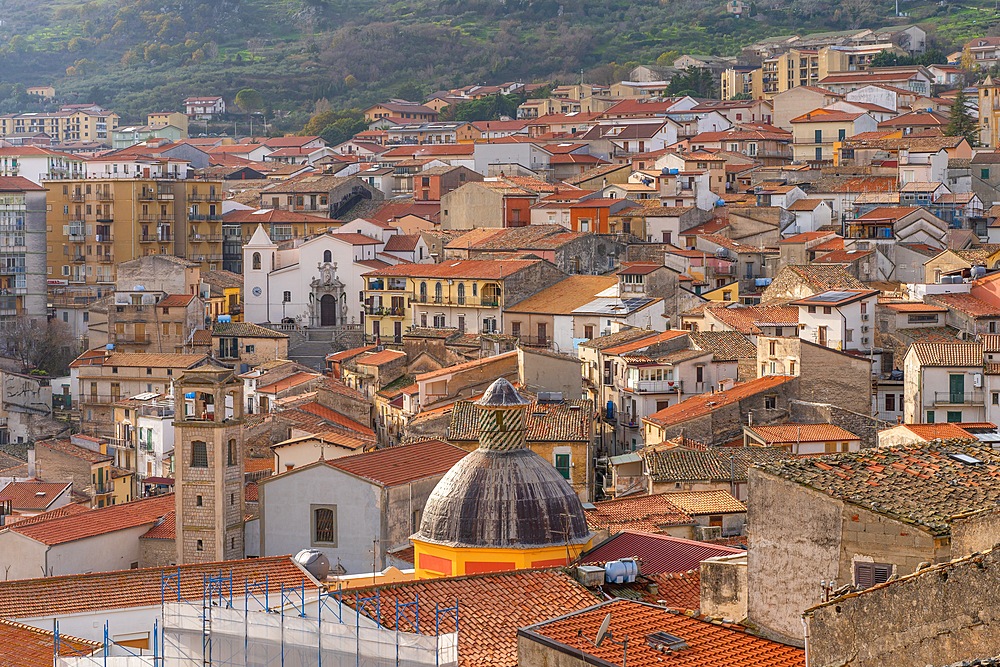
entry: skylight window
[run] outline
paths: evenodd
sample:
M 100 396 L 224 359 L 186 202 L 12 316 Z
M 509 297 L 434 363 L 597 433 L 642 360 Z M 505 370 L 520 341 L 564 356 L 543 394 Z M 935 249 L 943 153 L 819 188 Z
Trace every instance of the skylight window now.
M 978 465 L 984 463 L 981 460 L 969 455 L 960 453 L 949 453 L 948 456 L 964 464 L 969 465 Z

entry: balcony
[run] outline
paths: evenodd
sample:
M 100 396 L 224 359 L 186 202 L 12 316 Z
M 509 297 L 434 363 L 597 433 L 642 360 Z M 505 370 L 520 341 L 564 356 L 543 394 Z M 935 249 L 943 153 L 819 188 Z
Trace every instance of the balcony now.
M 69 234 L 69 241 L 81 243 L 85 241 L 85 230 L 82 228 L 71 228 Z
M 169 234 L 160 234 L 158 235 L 141 235 L 139 239 L 140 243 L 148 243 L 171 242 L 173 237 Z
M 145 345 L 150 343 L 150 338 L 149 334 L 123 333 L 125 334 L 115 333 L 114 338 L 116 344 L 131 345 Z
M 135 446 L 131 439 L 117 438 L 109 438 L 109 444 L 113 447 L 117 449 L 135 449 Z
M 112 234 L 100 233 L 95 235 L 95 243 L 114 243 L 114 238 Z
M 674 381 L 662 380 L 660 381 L 639 381 L 633 384 L 631 382 L 627 389 L 641 394 L 652 393 L 672 393 L 683 392 L 682 385 L 682 381 Z
M 91 393 L 93 394 L 86 394 L 74 401 L 75 407 L 79 407 L 80 404 L 93 405 L 110 405 L 119 402 L 123 397 L 119 394 L 109 394 L 111 395 Z
M 194 202 L 198 202 L 221 201 L 221 194 L 216 192 L 202 193 L 192 192 L 187 197 L 188 200 Z
M 70 201 L 79 203 L 84 201 L 86 196 L 81 192 L 74 192 L 70 194 Z
M 137 194 L 137 199 L 141 201 L 155 201 L 157 198 L 157 194 L 155 190 L 142 190 Z
M 500 300 L 498 296 L 484 296 L 480 297 L 466 296 L 464 297 L 443 295 L 439 297 L 416 294 L 411 294 L 410 299 L 412 303 L 425 303 L 449 306 L 494 308 L 500 306 Z
M 112 192 L 98 191 L 96 195 L 97 200 L 103 202 L 111 202 L 114 200 L 114 196 Z
M 94 490 L 94 495 L 107 495 L 113 493 L 113 483 L 109 481 L 104 482 L 96 483 L 92 485 Z
M 984 401 L 984 392 L 980 391 L 964 392 L 952 392 L 934 392 L 934 405 L 953 405 L 957 406 L 964 405 L 983 405 Z
M 86 261 L 86 257 L 82 254 L 75 254 L 70 257 L 70 263 L 83 263 Z
M 404 308 L 396 307 L 366 306 L 363 311 L 368 315 L 394 317 L 404 317 Z
M 112 255 L 104 254 L 96 256 L 96 262 L 103 264 L 114 264 L 115 261 Z
M 218 222 L 222 220 L 222 216 L 218 215 L 209 214 L 201 213 L 192 213 L 188 215 L 189 221 L 196 222 Z

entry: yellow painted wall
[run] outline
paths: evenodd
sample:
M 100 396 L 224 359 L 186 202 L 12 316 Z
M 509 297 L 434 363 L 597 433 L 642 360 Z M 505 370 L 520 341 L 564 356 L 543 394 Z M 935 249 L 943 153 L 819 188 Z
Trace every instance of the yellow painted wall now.
M 560 545 L 531 549 L 470 548 L 445 546 L 414 539 L 415 579 L 428 579 L 440 577 L 555 566 L 568 564 L 582 552 L 589 547 L 591 543 L 572 545 Z

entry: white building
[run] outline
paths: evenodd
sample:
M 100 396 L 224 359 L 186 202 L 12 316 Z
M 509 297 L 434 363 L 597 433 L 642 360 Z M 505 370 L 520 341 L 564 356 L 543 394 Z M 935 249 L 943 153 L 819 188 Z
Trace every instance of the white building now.
M 822 292 L 788 304 L 799 308 L 799 338 L 827 347 L 844 351 L 870 351 L 875 345 L 875 309 L 879 290 L 844 290 Z
M 244 245 L 243 258 L 245 320 L 254 323 L 295 323 L 304 327 L 336 326 L 362 322 L 362 305 L 357 297 L 364 289 L 363 273 L 390 265 L 376 257 L 384 249 L 385 241 L 357 233 L 337 231 L 303 240 L 292 240 L 291 245 L 280 249 L 270 238 L 262 226 L 258 227 L 249 242 Z

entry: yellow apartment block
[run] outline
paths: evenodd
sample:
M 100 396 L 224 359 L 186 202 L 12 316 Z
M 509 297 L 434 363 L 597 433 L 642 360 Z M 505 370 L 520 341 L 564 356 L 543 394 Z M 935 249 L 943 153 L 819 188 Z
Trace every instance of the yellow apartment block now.
M 116 281 L 116 264 L 148 255 L 169 254 L 198 262 L 205 272 L 222 268 L 222 210 L 223 188 L 221 181 L 110 178 L 62 181 L 47 183 L 49 207 L 47 229 L 48 277 L 67 280 L 72 284 L 110 284 Z

